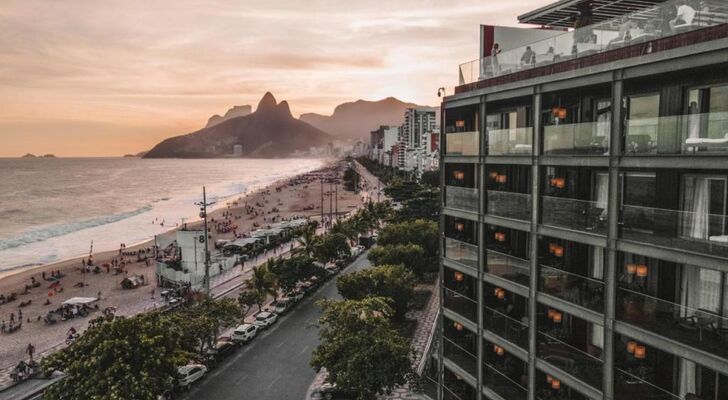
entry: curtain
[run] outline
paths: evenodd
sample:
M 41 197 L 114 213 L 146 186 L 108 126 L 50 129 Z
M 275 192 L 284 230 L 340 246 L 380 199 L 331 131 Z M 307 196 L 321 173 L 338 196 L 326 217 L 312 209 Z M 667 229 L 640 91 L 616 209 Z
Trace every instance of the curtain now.
M 604 327 L 595 324 L 591 324 L 591 331 L 590 344 L 603 350 L 604 332 Z
M 689 316 L 694 314 L 695 310 L 699 309 L 713 312 L 720 313 L 720 302 L 721 288 L 723 277 L 721 272 L 692 265 L 686 265 L 683 269 L 682 292 L 682 304 L 690 309 L 683 309 L 682 316 Z
M 696 367 L 695 363 L 681 358 L 680 365 L 680 397 L 683 398 L 688 394 L 692 393 L 693 394 L 697 394 L 696 375 Z
M 684 198 L 683 235 L 689 237 L 699 239 L 707 239 L 709 234 L 709 203 L 710 199 L 709 188 L 709 179 L 706 177 L 686 177 L 684 181 Z
M 682 317 L 690 316 L 694 314 L 694 310 L 698 308 L 699 300 L 699 291 L 700 269 L 699 267 L 692 265 L 685 265 L 683 269 L 683 278 L 681 284 L 681 304 L 686 307 L 682 308 L 680 313 Z
M 611 102 L 609 101 L 598 101 L 597 104 L 598 115 L 597 116 L 597 128 L 596 135 L 600 137 L 604 137 L 609 138 L 610 134 L 611 126 L 611 108 L 610 110 Z

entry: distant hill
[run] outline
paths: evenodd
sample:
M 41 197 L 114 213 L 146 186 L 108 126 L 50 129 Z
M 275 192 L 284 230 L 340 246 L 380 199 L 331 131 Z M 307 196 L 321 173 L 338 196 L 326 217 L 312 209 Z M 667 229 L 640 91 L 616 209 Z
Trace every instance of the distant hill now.
M 304 151 L 313 146 L 321 146 L 333 139 L 330 135 L 292 116 L 287 101 L 278 102 L 270 92 L 264 95 L 254 113 L 244 116 L 231 118 L 218 124 L 185 135 L 173 137 L 160 142 L 146 154 L 143 158 L 212 158 L 229 157 L 233 152 L 234 145 L 238 144 L 242 145 L 242 156 L 267 158 L 286 157 L 297 151 Z
M 36 158 L 36 155 L 35 155 L 31 153 L 28 153 L 24 155 L 20 158 Z
M 136 158 L 143 157 L 147 152 L 148 151 L 144 151 L 134 154 L 126 154 L 122 157 L 129 158 Z
M 238 117 L 246 116 L 252 113 L 252 106 L 248 105 L 237 105 L 227 110 L 227 112 L 222 116 L 216 114 L 210 117 L 205 128 L 209 128 L 227 120 Z
M 377 129 L 381 125 L 401 125 L 404 121 L 404 113 L 407 108 L 424 107 L 413 103 L 406 103 L 392 97 L 377 101 L 371 101 L 359 100 L 338 105 L 331 116 L 327 116 L 315 113 L 301 114 L 300 119 L 340 139 L 349 139 L 368 138 L 370 132 Z

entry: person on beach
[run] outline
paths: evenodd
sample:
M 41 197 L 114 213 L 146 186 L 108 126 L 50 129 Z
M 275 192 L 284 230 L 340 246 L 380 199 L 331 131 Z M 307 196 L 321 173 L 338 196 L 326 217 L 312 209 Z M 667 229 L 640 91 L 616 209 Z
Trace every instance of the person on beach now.
M 26 354 L 28 354 L 29 355 L 30 363 L 33 363 L 33 356 L 35 352 L 35 347 L 31 344 L 29 343 L 26 349 Z

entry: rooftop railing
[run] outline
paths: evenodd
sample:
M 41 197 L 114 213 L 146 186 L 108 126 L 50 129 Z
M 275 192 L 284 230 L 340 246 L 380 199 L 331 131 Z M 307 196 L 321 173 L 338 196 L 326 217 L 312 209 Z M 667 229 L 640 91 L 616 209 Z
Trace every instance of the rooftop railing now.
M 531 43 L 512 49 L 504 50 L 498 54 L 461 64 L 459 68 L 459 84 L 463 85 L 526 70 L 601 53 L 628 46 L 652 41 L 709 27 L 728 23 L 728 4 L 721 0 L 709 0 L 701 1 L 700 9 L 691 8 L 691 12 L 683 12 L 684 18 L 678 18 L 675 11 L 681 4 L 681 0 L 671 0 L 652 7 L 617 18 L 559 34 L 552 37 Z M 648 44 L 644 52 L 648 53 L 652 51 Z

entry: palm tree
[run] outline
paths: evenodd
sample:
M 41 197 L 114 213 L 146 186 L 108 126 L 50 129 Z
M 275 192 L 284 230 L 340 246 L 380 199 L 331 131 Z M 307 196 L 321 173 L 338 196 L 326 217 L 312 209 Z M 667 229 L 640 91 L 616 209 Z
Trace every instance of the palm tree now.
M 316 229 L 314 225 L 309 225 L 303 232 L 301 236 L 296 239 L 296 240 L 300 247 L 295 248 L 292 253 L 294 255 L 302 255 L 313 256 L 316 246 L 318 239 L 316 235 Z
M 339 233 L 346 237 L 350 244 L 355 243 L 358 237 L 359 233 L 355 225 L 351 222 L 355 222 L 353 218 L 348 221 L 338 220 L 334 223 L 330 231 L 330 233 L 334 234 Z
M 250 282 L 252 289 L 265 294 L 272 295 L 277 301 L 278 289 L 278 284 L 273 273 L 271 273 L 270 268 L 277 263 L 275 259 L 271 258 L 264 264 L 253 268 L 253 273 Z

